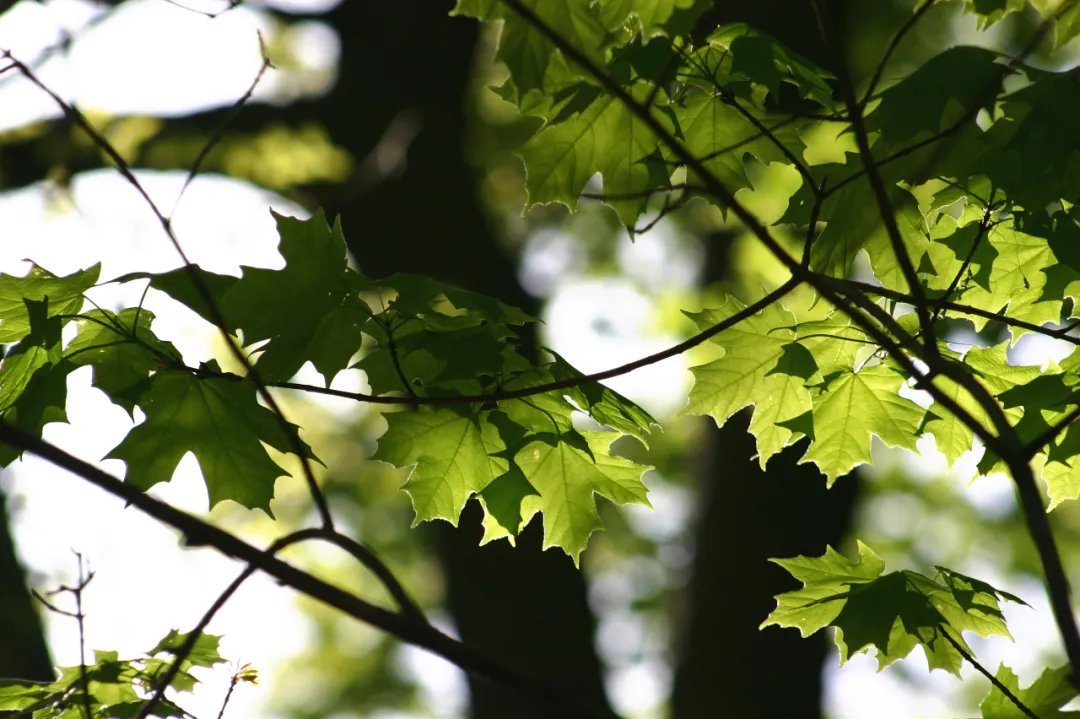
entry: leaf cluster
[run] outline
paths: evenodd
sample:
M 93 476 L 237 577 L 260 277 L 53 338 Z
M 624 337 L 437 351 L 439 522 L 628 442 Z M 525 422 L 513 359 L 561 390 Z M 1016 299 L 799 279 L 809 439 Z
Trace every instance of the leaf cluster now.
M 7 680 L 0 683 L 0 710 L 35 719 L 87 719 L 87 709 L 92 719 L 122 719 L 138 716 L 148 697 L 158 689 L 161 679 L 171 667 L 175 653 L 187 641 L 188 636 L 173 630 L 142 657 L 122 660 L 116 651 L 95 651 L 94 662 L 80 666 L 60 667 L 60 678 L 50 683 L 36 683 Z M 211 668 L 226 661 L 218 653 L 219 636 L 201 634 L 183 660 L 166 688 L 178 692 L 192 692 L 199 682 L 191 671 L 196 668 Z M 147 716 L 182 718 L 192 716 L 172 700 L 162 697 Z
M 348 266 L 340 225 L 330 227 L 320 213 L 306 221 L 278 216 L 283 269 L 244 268 L 240 277 L 215 274 L 193 265 L 163 273 L 137 273 L 118 278 L 119 282 L 144 281 L 235 336 L 252 361 L 248 377 L 223 371 L 214 359 L 190 368 L 172 345 L 153 334 L 153 313 L 140 306 L 118 310 L 84 309 L 84 295 L 98 280 L 97 267 L 59 278 L 38 267 L 25 277 L 0 276 L 0 332 L 15 342 L 0 367 L 0 418 L 38 435 L 46 422 L 64 420 L 67 375 L 80 366 L 92 367 L 94 385 L 131 414 L 138 410 L 143 418 L 107 456 L 127 464 L 126 481 L 143 490 L 171 478 L 181 458 L 190 451 L 197 458 L 213 506 L 226 499 L 269 512 L 276 479 L 287 473 L 267 449 L 317 460 L 295 426 L 259 403 L 258 384 L 321 391 L 288 382 L 309 361 L 328 385 L 342 369 L 362 369 L 373 393 L 353 398 L 396 406 L 374 458 L 410 468 L 407 486 L 419 522 L 439 518 L 455 523 L 469 497 L 478 496 L 486 508 L 485 541 L 512 536 L 538 511 L 546 516 L 546 545 L 559 546 L 576 559 L 599 523 L 594 494 L 618 503 L 647 503 L 642 467 L 611 452 L 611 444 L 624 435 L 645 441 L 655 421 L 635 404 L 606 387 L 588 381 L 557 354 L 542 362 L 531 361 L 525 331 L 535 319 L 497 300 L 420 276 L 400 274 L 373 280 Z M 77 330 L 66 344 L 61 334 L 69 323 Z M 575 414 L 592 423 L 580 428 Z M 552 389 L 532 392 L 537 385 L 553 385 Z

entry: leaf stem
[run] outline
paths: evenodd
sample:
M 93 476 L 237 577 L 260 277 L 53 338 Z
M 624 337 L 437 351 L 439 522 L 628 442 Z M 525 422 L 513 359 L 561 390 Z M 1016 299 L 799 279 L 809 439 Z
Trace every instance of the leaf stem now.
M 405 398 L 345 391 L 292 382 L 275 382 L 271 386 L 339 397 L 377 404 L 406 404 L 443 406 L 492 402 L 522 398 L 557 390 L 571 388 L 601 381 L 622 375 L 684 353 L 778 301 L 801 283 L 790 279 L 761 298 L 731 316 L 686 340 L 666 349 L 609 369 L 598 372 L 517 389 L 503 389 L 485 394 L 448 396 L 427 395 Z M 239 381 L 243 378 L 232 376 Z

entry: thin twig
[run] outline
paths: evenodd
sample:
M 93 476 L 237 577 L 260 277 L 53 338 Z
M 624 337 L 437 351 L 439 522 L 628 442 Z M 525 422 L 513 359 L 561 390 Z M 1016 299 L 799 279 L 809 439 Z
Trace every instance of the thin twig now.
M 35 590 L 31 590 L 32 595 L 50 611 L 57 614 L 75 619 L 78 627 L 79 661 L 78 683 L 81 691 L 80 706 L 86 719 L 93 719 L 93 715 L 86 658 L 85 623 L 86 618 L 82 606 L 82 593 L 95 576 L 92 570 L 88 573 L 84 571 L 84 558 L 79 552 L 74 552 L 77 560 L 78 571 L 76 584 L 72 586 L 62 585 L 56 589 L 49 592 L 49 596 L 64 593 L 71 594 L 74 598 L 76 609 L 72 611 L 63 609 L 47 599 Z
M 249 101 L 260 83 L 267 70 L 274 67 L 266 50 L 262 36 L 259 34 L 259 43 L 262 59 L 260 67 L 251 83 L 245 92 L 225 113 L 219 125 L 215 129 L 200 150 L 193 162 L 170 211 L 168 217 L 173 218 L 180 202 L 189 186 L 201 170 L 203 163 L 213 149 L 221 140 L 227 130 Z
M 806 271 L 809 271 L 811 259 L 812 247 L 815 236 L 816 228 L 822 206 L 824 202 L 824 193 L 826 186 L 827 178 L 823 178 L 821 182 L 817 187 L 813 206 L 811 211 L 804 241 L 803 254 L 799 265 Z
M 998 691 L 1002 693 L 1020 712 L 1030 719 L 1041 719 L 1028 707 L 1006 686 L 995 676 L 990 672 L 969 652 L 954 638 L 948 632 L 943 625 L 939 625 L 938 629 L 949 643 L 955 648 L 960 655 L 980 673 L 984 675 Z
M 1010 317 L 1003 312 L 994 312 L 966 304 L 948 301 L 943 298 L 927 298 L 927 304 L 932 307 L 936 307 L 1001 323 L 1007 326 L 1014 327 L 1080 346 L 1080 338 L 1069 333 L 1073 326 L 1058 328 L 1045 327 L 1023 320 Z M 914 298 L 905 293 L 880 286 L 855 280 L 832 278 L 827 278 L 831 281 L 856 288 L 866 293 L 887 298 L 899 302 L 910 305 L 914 304 Z
M 1080 404 L 1068 412 L 1065 416 L 1061 418 L 1033 440 L 1026 445 L 1025 450 L 1029 458 L 1033 457 L 1043 448 L 1055 440 L 1059 434 L 1080 418 Z
M 406 398 L 352 392 L 292 382 L 273 382 L 271 386 L 339 397 L 378 404 L 406 404 L 443 406 L 495 402 L 532 396 L 556 390 L 577 387 L 620 376 L 672 357 L 678 356 L 762 310 L 788 294 L 800 283 L 796 280 L 790 279 L 760 299 L 729 317 L 686 340 L 663 350 L 622 365 L 599 372 L 516 389 L 502 389 L 489 393 L 474 395 L 445 396 L 429 395 Z M 236 380 L 244 379 L 233 375 Z
M 991 219 L 994 208 L 992 204 L 987 204 L 970 247 L 959 268 L 941 298 L 947 300 L 953 296 L 961 280 L 967 273 L 976 252 L 982 241 L 986 237 L 991 226 Z M 932 322 L 936 322 L 939 318 L 942 308 L 939 304 L 932 314 Z
M 286 548 L 300 542 L 315 539 L 327 541 L 346 551 L 376 575 L 396 602 L 403 615 L 418 623 L 428 624 L 426 617 L 387 566 L 371 549 L 339 532 L 320 527 L 296 531 L 278 539 L 265 550 L 266 555 L 274 556 Z M 216 599 L 193 629 L 187 634 L 183 643 L 173 651 L 174 659 L 165 673 L 157 680 L 154 692 L 142 706 L 135 719 L 145 719 L 159 702 L 213 618 L 239 588 L 258 568 L 250 563 Z
M 428 624 L 428 619 L 398 579 L 371 548 L 337 531 L 324 528 L 313 529 L 311 536 L 333 544 L 348 553 L 376 576 L 394 600 L 403 616 L 419 623 Z
M 602 201 L 621 201 L 647 198 L 655 194 L 664 193 L 699 191 L 703 188 L 684 183 L 674 183 L 663 187 L 651 188 L 640 191 L 617 193 L 595 192 L 583 192 L 579 195 L 583 198 Z
M 926 12 L 932 7 L 936 0 L 925 0 L 912 14 L 891 38 L 877 65 L 870 81 L 859 104 L 860 108 L 864 108 L 873 96 L 880 81 L 884 70 L 893 53 L 903 39 L 914 27 Z
M 742 118 L 756 129 L 759 135 L 764 137 L 779 150 L 782 155 L 795 167 L 816 197 L 818 185 L 807 166 L 758 118 L 740 103 L 731 91 L 719 83 L 706 68 L 699 66 L 704 76 L 709 75 L 720 102 L 733 108 Z M 691 65 L 695 62 L 694 58 L 684 52 L 683 56 Z
M 251 563 L 223 590 L 207 610 L 193 629 L 189 632 L 179 647 L 171 651 L 175 657 L 167 670 L 156 680 L 154 690 L 151 695 L 143 704 L 134 719 L 146 719 L 156 707 L 194 649 L 198 641 L 214 617 L 240 587 L 258 568 Z M 312 530 L 304 530 L 287 535 L 277 540 L 264 551 L 268 556 L 273 556 L 288 546 L 309 537 Z

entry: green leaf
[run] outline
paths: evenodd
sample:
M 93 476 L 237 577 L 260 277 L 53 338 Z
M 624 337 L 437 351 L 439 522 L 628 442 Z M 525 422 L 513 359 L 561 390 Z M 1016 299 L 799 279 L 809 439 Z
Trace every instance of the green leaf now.
M 563 394 L 575 405 L 587 413 L 596 421 L 620 432 L 634 437 L 647 446 L 647 440 L 654 427 L 658 427 L 659 423 L 641 407 L 617 392 L 597 382 L 589 382 L 565 389 Z M 554 360 L 547 368 L 553 380 L 575 380 L 585 376 L 553 351 Z
M 363 290 L 378 293 L 378 306 L 386 306 L 365 326 L 365 330 L 376 342 L 354 366 L 364 371 L 375 393 L 415 391 L 420 394 L 477 393 L 491 389 L 493 384 L 531 366 L 517 351 L 519 326 L 537 321 L 526 313 L 492 298 L 417 275 L 399 274 L 364 284 Z
M 730 81 L 749 81 L 764 88 L 776 99 L 780 92 L 780 83 L 787 83 L 798 89 L 800 96 L 815 101 L 824 107 L 833 106 L 832 90 L 827 81 L 832 75 L 806 58 L 786 47 L 774 38 L 743 23 L 736 23 L 720 27 L 708 37 L 707 44 L 728 51 L 731 56 Z
M 976 246 L 974 253 L 970 252 L 972 241 L 969 234 L 962 230 L 940 241 L 953 252 L 952 261 L 959 263 L 970 254 L 971 258 L 968 271 L 970 280 L 964 284 L 959 301 L 997 313 L 1007 306 L 1009 316 L 1037 324 L 1059 320 L 1061 313 L 1063 297 L 1055 299 L 1046 297 L 1047 274 L 1041 268 L 1053 267 L 1059 263 L 1050 245 L 1046 240 L 1003 225 L 991 229 L 986 238 Z M 952 277 L 953 267 L 938 259 L 935 264 L 945 277 Z M 977 330 L 986 324 L 986 320 L 976 319 Z
M 84 302 L 83 293 L 97 283 L 100 264 L 60 278 L 35 264 L 28 274 L 22 278 L 0 273 L 0 344 L 18 341 L 31 331 L 27 302 L 48 302 L 48 318 L 80 312 Z
M 647 468 L 611 453 L 610 446 L 621 434 L 613 432 L 575 432 L 571 430 L 562 434 L 546 433 L 532 435 L 515 456 L 515 461 L 539 496 L 525 496 L 522 506 L 524 519 L 540 510 L 544 518 L 544 548 L 559 546 L 577 563 L 590 535 L 602 526 L 593 495 L 599 495 L 617 504 L 636 503 L 648 505 L 647 491 L 640 478 Z
M 508 470 L 507 460 L 494 456 L 505 448 L 495 427 L 480 414 L 462 409 L 423 409 L 386 415 L 388 429 L 379 440 L 378 448 L 373 458 L 401 467 L 413 466 L 404 488 L 411 497 L 415 513 L 414 525 L 427 520 L 444 519 L 455 525 L 466 502 L 473 494 L 481 491 Z
M 276 479 L 287 474 L 268 455 L 265 444 L 281 452 L 292 452 L 292 443 L 272 412 L 258 404 L 254 386 L 247 382 L 216 377 L 198 377 L 183 371 L 162 371 L 155 374 L 149 388 L 139 397 L 138 404 L 146 416 L 107 457 L 124 461 L 127 466 L 126 481 L 142 490 L 170 480 L 181 458 L 191 451 L 199 463 L 208 491 L 211 508 L 223 500 L 233 500 L 246 507 L 263 509 L 269 514 Z M 296 441 L 297 427 L 290 425 L 288 430 Z M 306 446 L 307 457 L 313 458 Z
M 958 417 L 936 405 L 927 412 L 927 420 L 924 426 L 925 431 L 933 435 L 938 449 L 951 464 L 959 459 L 962 454 L 973 448 L 974 433 L 972 429 Z M 932 381 L 939 392 L 955 402 L 989 430 L 991 426 L 990 419 L 984 410 L 961 385 L 946 377 L 937 377 Z
M 101 310 L 90 310 L 77 321 L 78 333 L 64 351 L 64 358 L 76 366 L 89 365 L 93 367 L 93 384 L 107 394 L 111 400 L 132 414 L 140 392 L 151 373 L 172 363 L 182 363 L 182 358 L 174 346 L 157 338 L 149 327 L 155 316 L 148 310 L 140 308 L 126 308 L 117 313 Z
M 138 715 L 147 696 L 158 688 L 161 678 L 172 663 L 171 657 L 167 660 L 157 659 L 154 655 L 175 650 L 187 637 L 173 629 L 158 645 L 145 656 L 134 660 L 122 660 L 116 651 L 94 651 L 92 661 L 83 666 L 60 667 L 60 679 L 50 683 L 34 683 L 15 680 L 0 680 L 0 711 L 19 711 L 21 716 L 33 716 L 38 719 L 86 719 L 84 707 L 89 704 L 93 717 L 104 719 L 130 719 Z M 217 652 L 218 636 L 200 635 L 192 651 L 166 688 L 176 691 L 193 691 L 198 681 L 188 670 L 194 666 L 211 667 L 225 661 Z M 162 697 L 155 706 L 149 716 L 182 718 L 192 716 L 166 697 Z M 83 693 L 84 681 L 87 691 Z
M 669 22 L 674 18 L 683 24 L 688 21 L 687 14 L 699 15 L 703 9 L 702 3 L 695 0 L 605 0 L 597 5 L 604 26 L 614 29 L 627 24 L 635 33 L 640 33 L 643 37 L 648 38 L 667 31 Z
M 528 22 L 498 0 L 459 0 L 451 13 L 489 21 L 504 20 L 496 57 L 508 66 L 514 84 L 522 95 L 531 90 L 545 89 L 545 80 L 553 58 L 558 52 L 548 39 Z M 581 51 L 595 63 L 603 65 L 603 51 L 609 36 L 595 4 L 586 0 L 565 0 L 561 2 L 546 2 L 542 0 L 523 0 L 522 4 L 534 13 L 561 38 Z
M 223 305 L 223 298 L 236 283 L 238 278 L 206 271 L 197 265 L 192 265 L 161 273 L 148 273 L 142 272 L 130 273 L 119 277 L 114 281 L 124 283 L 144 279 L 149 280 L 150 286 L 167 294 L 199 315 L 212 324 L 217 325 L 218 318 L 207 299 L 207 295 L 219 312 Z M 235 327 L 228 326 L 224 328 L 234 332 Z
M 361 328 L 371 313 L 355 292 L 360 277 L 346 267 L 347 250 L 339 222 L 331 229 L 321 211 L 307 221 L 275 214 L 281 239 L 279 249 L 285 261 L 285 269 L 277 270 L 245 267 L 242 276 L 223 297 L 223 311 L 230 324 L 243 332 L 246 346 L 267 339 L 256 365 L 265 382 L 290 379 L 306 361 L 311 361 L 328 385 L 338 371 L 345 368 L 360 346 Z
M 208 293 L 230 333 L 242 332 L 245 346 L 262 343 L 256 364 L 261 379 L 269 383 L 292 378 L 306 361 L 310 361 L 329 386 L 335 374 L 346 367 L 360 347 L 362 328 L 372 313 L 358 295 L 363 279 L 346 265 L 347 250 L 339 221 L 331 229 L 320 209 L 308 221 L 274 214 L 280 238 L 279 249 L 286 266 L 278 270 L 244 267 L 240 278 L 212 273 L 195 266 L 160 274 L 136 273 L 123 276 L 120 281 L 149 278 L 152 287 L 164 291 L 215 325 L 217 316 L 205 300 Z
M 889 446 L 913 449 L 924 412 L 917 404 L 897 394 L 904 381 L 900 375 L 882 364 L 855 372 L 844 373 L 828 382 L 820 396 L 815 399 L 812 412 L 814 437 L 801 462 L 815 462 L 830 484 L 859 465 L 870 462 L 871 434 Z
M 947 129 L 963 120 L 974 123 L 975 114 L 979 109 L 992 107 L 1006 70 L 995 52 L 981 48 L 960 46 L 951 48 L 933 57 L 925 64 L 883 92 L 879 104 L 866 118 L 867 130 L 879 136 L 873 149 L 879 160 L 897 150 L 902 149 Z
M 524 524 L 525 518 L 522 514 L 522 504 L 527 497 L 540 495 L 530 483 L 516 463 L 511 463 L 507 472 L 496 478 L 480 492 L 479 496 L 485 510 L 485 516 L 483 521 L 484 531 L 480 544 L 485 544 L 496 539 L 505 538 L 513 544 L 514 538 Z
M 695 381 L 686 412 L 694 414 L 708 414 L 721 426 L 735 413 L 745 407 L 754 406 L 750 429 L 756 438 L 760 463 L 764 468 L 769 458 L 798 438 L 784 423 L 811 411 L 812 401 L 804 381 L 815 369 L 808 366 L 813 360 L 804 349 L 795 349 L 795 316 L 777 302 L 743 320 L 710 338 L 709 343 L 723 348 L 723 355 L 717 360 L 691 368 Z M 720 308 L 687 315 L 704 331 L 726 320 L 746 308 L 741 302 L 728 298 Z
M 814 240 L 811 255 L 811 267 L 832 276 L 847 276 L 858 252 L 865 248 L 869 256 L 875 274 L 885 287 L 906 292 L 908 287 L 882 220 L 881 212 L 875 195 L 866 181 L 857 181 L 848 184 L 833 194 L 823 203 L 820 218 L 827 224 Z M 887 193 L 904 246 L 916 267 L 929 242 L 927 227 L 916 201 L 910 193 L 900 187 L 890 187 Z
M 202 633 L 198 636 L 193 647 L 187 654 L 185 664 L 190 666 L 211 667 L 226 661 L 219 653 L 219 643 L 222 636 Z M 163 653 L 175 654 L 188 639 L 188 634 L 172 629 L 155 647 L 147 653 L 152 656 Z
M 48 300 L 37 301 L 27 299 L 25 303 L 30 325 L 29 333 L 17 344 L 10 349 L 0 362 L 0 414 L 13 406 L 40 368 L 61 361 L 61 321 L 57 318 L 48 316 Z
M 1080 711 L 1062 711 L 1061 707 L 1076 698 L 1080 693 L 1070 679 L 1071 670 L 1069 666 L 1044 669 L 1043 673 L 1029 687 L 1020 688 L 1018 675 L 1002 663 L 995 676 L 1024 706 L 1041 719 L 1063 719 L 1080 717 Z M 1028 715 L 1023 712 L 997 688 L 992 686 L 980 706 L 983 719 L 1027 719 Z
M 598 172 L 603 176 L 603 191 L 625 225 L 632 226 L 645 206 L 649 191 L 666 185 L 671 169 L 654 157 L 659 147 L 657 136 L 618 99 L 602 93 L 591 85 L 580 84 L 558 110 L 558 117 L 552 120 L 527 142 L 520 152 L 526 166 L 526 183 L 530 204 L 560 202 L 573 209 L 587 182 Z M 637 102 L 644 102 L 651 92 L 650 88 L 638 85 L 629 90 Z M 656 114 L 658 121 L 672 129 L 668 115 Z
M 763 165 L 778 162 L 788 163 L 788 159 L 777 145 L 762 135 L 758 124 L 769 127 L 779 125 L 777 120 L 752 107 L 743 108 L 758 123 L 753 122 L 731 104 L 716 96 L 713 91 L 688 91 L 673 107 L 680 138 L 690 152 L 703 160 L 703 165 L 731 192 L 752 187 L 745 160 L 746 155 L 754 157 Z M 787 149 L 796 155 L 802 152 L 803 143 L 788 123 L 779 127 L 772 133 Z M 670 163 L 676 160 L 666 147 L 664 153 Z
M 823 557 L 799 557 L 771 560 L 785 569 L 803 584 L 803 588 L 778 595 L 776 608 L 761 626 L 795 627 L 806 637 L 829 625 L 837 628 L 836 640 L 843 663 L 853 654 L 875 648 L 880 669 L 906 656 L 917 646 L 922 646 L 931 669 L 941 668 L 958 675 L 964 657 L 949 639 L 971 654 L 961 632 L 972 631 L 982 636 L 997 634 L 1009 636 L 998 601 L 1016 599 L 1013 595 L 999 591 L 986 583 L 939 567 L 940 581 L 912 571 L 884 573 L 885 564 L 867 545 L 858 542 L 859 560 L 853 563 L 828 546 Z
M 1052 20 L 1054 24 L 1054 49 L 1061 47 L 1080 34 L 1080 8 L 1075 3 L 1071 3 L 1066 0 L 1032 0 L 1032 4 L 1046 20 Z
M 1009 95 L 1001 106 L 1000 116 L 986 132 L 985 141 L 987 146 L 968 171 L 985 175 L 1012 200 L 1032 212 L 1042 212 L 1047 204 L 1063 198 L 1075 203 L 1080 197 L 1080 141 L 1068 126 L 1080 110 L 1080 71 L 1074 70 L 1064 73 L 1029 72 L 1035 80 L 1031 84 Z
M 1026 0 L 963 0 L 964 12 L 979 16 L 978 25 L 980 29 L 984 29 L 998 22 L 1007 15 L 1024 9 L 1027 5 Z
M 58 364 L 43 365 L 34 370 L 29 380 L 21 390 L 13 405 L 7 407 L 0 411 L 0 418 L 6 423 L 40 438 L 44 425 L 55 422 L 66 422 L 67 377 L 74 368 L 71 364 L 62 362 Z M 21 451 L 10 445 L 0 443 L 0 467 L 8 465 L 21 455 Z

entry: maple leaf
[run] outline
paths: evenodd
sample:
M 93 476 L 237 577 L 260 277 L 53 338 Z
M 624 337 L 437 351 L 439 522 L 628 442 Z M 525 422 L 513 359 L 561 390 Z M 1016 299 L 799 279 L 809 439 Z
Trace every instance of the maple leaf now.
M 889 446 L 914 449 L 924 411 L 912 401 L 897 394 L 904 381 L 903 377 L 884 365 L 876 365 L 857 372 L 843 373 L 829 381 L 823 392 L 815 398 L 812 413 L 814 435 L 807 451 L 800 462 L 815 462 L 830 484 L 857 466 L 871 461 L 870 449 L 872 433 Z
M 748 406 L 754 406 L 750 430 L 756 437 L 760 463 L 764 467 L 768 459 L 796 439 L 795 434 L 783 424 L 811 410 L 812 402 L 804 381 L 814 371 L 806 365 L 805 349 L 796 349 L 795 315 L 776 303 L 711 337 L 709 343 L 723 348 L 723 355 L 714 361 L 691 368 L 695 383 L 686 412 L 697 414 L 709 414 L 721 426 L 737 411 Z M 728 298 L 720 308 L 687 314 L 702 330 L 711 327 L 746 309 L 741 302 Z
M 1040 719 L 1074 719 L 1080 716 L 1080 711 L 1062 711 L 1061 707 L 1078 697 L 1078 691 L 1071 679 L 1071 667 L 1046 668 L 1030 686 L 1021 689 L 1018 675 L 1002 663 L 995 676 L 1023 706 Z M 986 697 L 980 705 L 982 719 L 1028 719 L 1031 715 L 1025 713 L 996 687 L 991 687 Z
M 149 328 L 155 314 L 143 308 L 126 308 L 117 313 L 101 310 L 91 310 L 77 320 L 78 334 L 64 350 L 64 358 L 76 366 L 89 365 L 93 367 L 93 384 L 107 394 L 113 402 L 123 407 L 131 415 L 142 387 L 152 372 L 163 367 L 168 362 L 180 363 L 181 356 L 174 346 L 157 338 Z
M 78 313 L 84 304 L 84 293 L 96 283 L 99 275 L 100 265 L 96 264 L 89 268 L 60 278 L 35 264 L 23 278 L 0 273 L 0 344 L 19 341 L 31 331 L 27 302 L 47 302 L 47 317 Z
M 609 0 L 599 5 L 600 20 L 606 27 L 614 29 L 622 25 L 627 24 L 644 37 L 649 38 L 667 31 L 669 23 L 681 23 L 686 25 L 703 10 L 703 4 L 698 0 Z
M 624 224 L 631 226 L 646 205 L 648 190 L 665 184 L 670 171 L 665 165 L 652 159 L 659 146 L 657 136 L 619 99 L 602 93 L 592 85 L 580 84 L 558 109 L 558 121 L 551 121 L 522 147 L 521 154 L 527 168 L 526 181 L 530 204 L 560 201 L 573 209 L 587 182 L 598 172 L 602 175 L 604 193 Z M 630 91 L 641 102 L 650 95 L 650 88 L 636 85 Z M 670 119 L 660 115 L 657 120 L 671 128 Z
M 504 20 L 496 57 L 505 63 L 519 92 L 524 94 L 532 90 L 546 89 L 545 81 L 557 50 L 542 33 L 497 0 L 458 0 L 451 14 L 468 16 L 483 20 Z M 540 18 L 551 29 L 598 64 L 603 65 L 603 50 L 607 42 L 608 30 L 600 19 L 596 5 L 585 0 L 566 0 L 552 4 L 541 0 L 523 0 L 523 4 Z
M 7 352 L 0 362 L 0 420 L 40 437 L 44 425 L 51 422 L 67 421 L 65 406 L 67 393 L 67 375 L 74 369 L 73 365 L 62 361 L 61 338 L 62 320 L 49 310 L 49 300 L 45 298 L 40 300 L 24 299 L 24 309 L 27 334 Z M 6 466 L 20 456 L 21 451 L 13 445 L 0 443 L 0 466 Z M 19 323 L 23 319 L 11 311 L 8 317 L 16 317 Z
M 142 490 L 170 480 L 181 458 L 189 452 L 193 453 L 201 469 L 208 491 L 211 508 L 223 500 L 233 500 L 246 507 L 264 509 L 269 515 L 275 480 L 287 473 L 272 460 L 263 445 L 268 445 L 281 452 L 291 452 L 298 428 L 289 424 L 290 439 L 272 412 L 258 404 L 254 386 L 246 382 L 214 376 L 199 377 L 184 371 L 162 371 L 155 374 L 149 387 L 137 400 L 146 417 L 106 457 L 124 461 L 127 466 L 126 481 Z M 213 363 L 207 367 L 212 373 L 220 373 Z M 315 458 L 303 443 L 307 458 Z
M 244 267 L 242 276 L 222 297 L 222 311 L 231 325 L 243 331 L 245 345 L 268 339 L 257 362 L 260 374 L 266 381 L 285 380 L 294 375 L 305 361 L 311 361 L 328 384 L 336 372 L 345 368 L 360 346 L 361 328 L 371 313 L 353 290 L 361 278 L 347 268 L 345 243 L 339 222 L 330 229 L 321 211 L 306 221 L 275 214 L 281 239 L 279 249 L 285 261 L 285 269 L 278 270 Z
M 507 471 L 508 463 L 496 455 L 505 448 L 495 427 L 479 414 L 465 409 L 447 408 L 399 412 L 386 415 L 388 429 L 382 436 L 373 459 L 384 461 L 398 467 L 411 467 L 405 487 L 411 498 L 415 513 L 414 526 L 425 520 L 443 519 L 455 525 L 466 502 L 474 494 L 482 491 L 497 478 Z
M 648 468 L 612 454 L 609 447 L 621 434 L 614 432 L 571 432 L 532 434 L 516 454 L 515 461 L 537 494 L 525 496 L 522 503 L 522 513 L 524 520 L 539 510 L 544 516 L 544 547 L 559 546 L 577 563 L 590 535 L 602 526 L 596 506 L 595 494 L 618 504 L 635 503 L 648 505 L 647 491 L 640 478 Z
M 999 600 L 1020 601 L 1017 597 L 997 589 L 986 583 L 940 567 L 938 580 L 908 570 L 884 574 L 885 563 L 865 544 L 858 542 L 858 561 L 852 562 L 828 546 L 823 557 L 799 557 L 772 560 L 804 584 L 803 588 L 778 595 L 776 608 L 760 626 L 795 627 L 806 637 L 828 626 L 837 627 L 836 640 L 842 662 L 846 662 L 852 654 L 871 648 L 876 649 L 879 668 L 905 657 L 917 646 L 922 646 L 931 669 L 941 668 L 958 675 L 964 659 L 954 642 L 970 655 L 971 651 L 962 635 L 962 631 L 973 631 L 981 636 L 996 634 L 1009 636 L 999 604 Z

